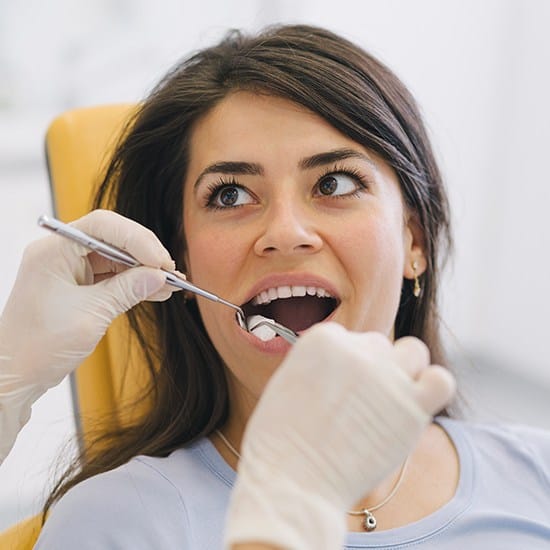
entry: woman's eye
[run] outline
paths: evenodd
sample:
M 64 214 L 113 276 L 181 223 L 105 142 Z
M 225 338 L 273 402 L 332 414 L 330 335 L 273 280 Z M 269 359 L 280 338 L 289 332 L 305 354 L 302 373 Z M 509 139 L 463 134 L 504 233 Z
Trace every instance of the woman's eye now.
M 213 192 L 208 202 L 209 206 L 221 208 L 227 208 L 239 206 L 253 202 L 253 198 L 246 190 L 239 186 L 233 185 L 224 185 Z
M 317 184 L 317 194 L 324 196 L 341 196 L 350 195 L 359 190 L 363 186 L 356 180 L 358 179 L 348 174 L 340 173 L 333 173 L 322 177 Z

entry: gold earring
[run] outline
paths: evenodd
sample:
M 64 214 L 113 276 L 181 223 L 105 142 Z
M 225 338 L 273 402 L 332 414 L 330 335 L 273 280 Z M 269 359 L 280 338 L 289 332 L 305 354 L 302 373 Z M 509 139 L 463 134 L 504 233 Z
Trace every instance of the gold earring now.
M 419 282 L 419 278 L 417 274 L 418 264 L 417 260 L 413 261 L 412 266 L 414 273 L 414 287 L 413 292 L 414 296 L 418 298 L 421 292 L 421 287 Z

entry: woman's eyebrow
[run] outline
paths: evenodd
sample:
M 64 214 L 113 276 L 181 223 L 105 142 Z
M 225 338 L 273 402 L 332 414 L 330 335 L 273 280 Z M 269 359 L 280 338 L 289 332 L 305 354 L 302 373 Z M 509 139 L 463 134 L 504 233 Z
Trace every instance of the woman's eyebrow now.
M 372 165 L 374 168 L 378 168 L 376 164 L 370 156 L 363 152 L 348 148 L 342 148 L 340 149 L 332 150 L 301 159 L 298 166 L 303 169 L 310 169 L 334 163 L 346 159 L 353 158 L 365 161 Z
M 210 165 L 201 172 L 194 185 L 194 189 L 196 189 L 205 175 L 215 173 L 237 175 L 264 175 L 264 169 L 260 164 L 241 161 L 221 161 Z

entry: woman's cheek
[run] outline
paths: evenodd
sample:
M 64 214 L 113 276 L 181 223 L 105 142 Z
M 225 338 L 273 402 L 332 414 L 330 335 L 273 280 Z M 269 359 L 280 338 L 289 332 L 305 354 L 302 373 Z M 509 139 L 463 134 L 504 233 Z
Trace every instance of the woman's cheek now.
M 227 245 L 224 245 L 224 238 L 217 235 L 213 235 L 200 231 L 193 231 L 193 237 L 189 239 L 189 253 L 190 277 L 193 282 L 199 285 L 204 285 L 206 289 L 214 291 L 213 284 L 219 283 L 219 273 L 224 272 L 231 263 L 227 258 L 228 254 Z

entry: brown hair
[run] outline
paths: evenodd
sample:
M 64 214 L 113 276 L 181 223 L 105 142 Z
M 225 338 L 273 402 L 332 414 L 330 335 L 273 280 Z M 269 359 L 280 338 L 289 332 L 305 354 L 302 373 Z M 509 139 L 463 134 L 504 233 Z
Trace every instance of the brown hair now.
M 188 162 L 190 133 L 198 119 L 234 90 L 246 90 L 283 97 L 302 105 L 321 116 L 334 127 L 360 144 L 378 153 L 396 171 L 407 208 L 415 215 L 423 232 L 427 269 L 422 278 L 422 292 L 418 300 L 412 296 L 412 282 L 405 278 L 395 325 L 395 337 L 413 335 L 422 339 L 431 350 L 433 361 L 444 364 L 443 351 L 438 330 L 437 297 L 441 248 L 451 250 L 447 199 L 433 153 L 415 101 L 400 80 L 381 63 L 357 46 L 326 30 L 299 25 L 269 28 L 256 36 L 246 36 L 235 30 L 216 46 L 203 50 L 177 65 L 158 85 L 139 109 L 114 155 L 97 195 L 96 206 L 112 208 L 152 229 L 182 267 L 186 246 L 183 225 L 183 188 Z M 103 437 L 99 451 L 86 450 L 62 481 L 58 483 L 46 504 L 45 510 L 75 484 L 93 475 L 119 466 L 138 454 L 162 456 L 211 433 L 227 420 L 229 405 L 223 362 L 210 341 L 194 301 L 185 302 L 182 293 L 176 293 L 168 302 L 140 305 L 129 314 L 130 323 L 144 350 L 151 370 L 152 412 L 137 424 Z

